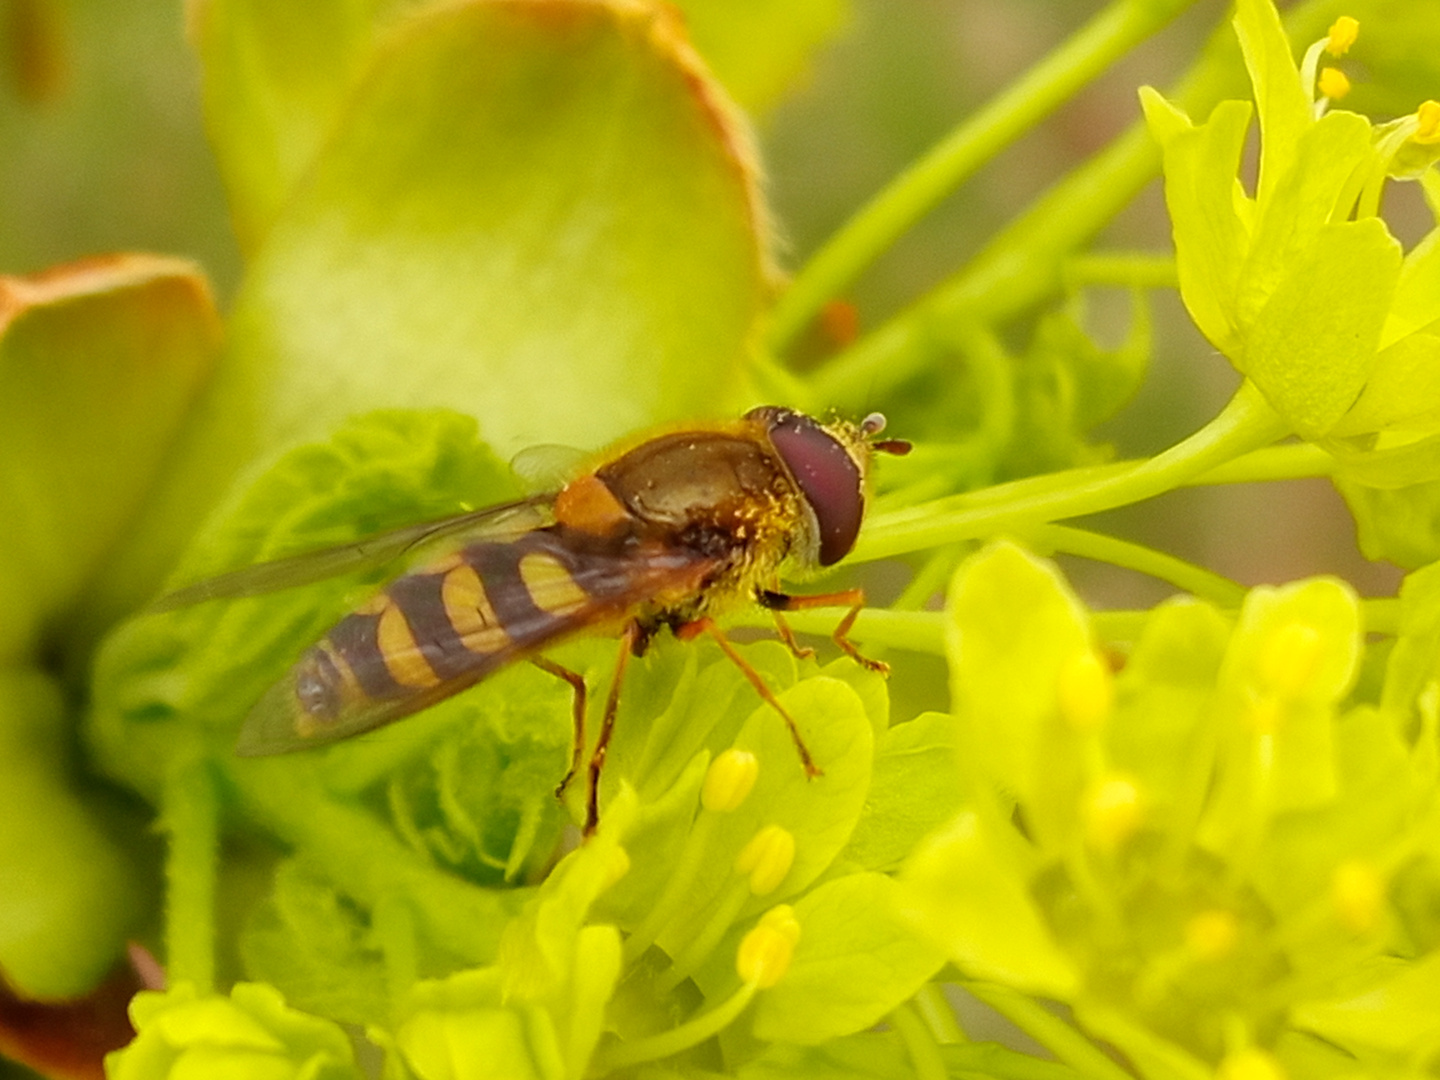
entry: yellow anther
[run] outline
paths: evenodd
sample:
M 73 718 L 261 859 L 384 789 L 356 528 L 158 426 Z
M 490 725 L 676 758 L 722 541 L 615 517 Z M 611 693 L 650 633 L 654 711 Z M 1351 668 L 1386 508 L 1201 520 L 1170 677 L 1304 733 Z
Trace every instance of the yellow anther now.
M 1112 851 L 1136 832 L 1144 817 L 1143 794 L 1134 780 L 1126 776 L 1113 775 L 1102 780 L 1087 793 L 1082 803 L 1082 816 L 1087 840 L 1096 848 L 1105 851 Z
M 1323 640 L 1319 630 L 1310 623 L 1297 619 L 1284 624 L 1268 635 L 1260 644 L 1258 660 L 1258 673 L 1265 687 L 1286 699 L 1294 699 L 1301 695 L 1315 675 L 1322 657 Z
M 1233 913 L 1223 909 L 1212 909 L 1195 914 L 1184 926 L 1184 935 L 1187 948 L 1199 960 L 1217 960 L 1228 956 L 1234 949 L 1239 937 L 1238 921 Z
M 743 803 L 755 786 L 759 769 L 758 758 L 752 753 L 731 748 L 719 754 L 710 765 L 702 788 L 701 802 L 704 809 L 716 812 L 732 812 Z
M 1433 100 L 1427 100 L 1418 107 L 1415 113 L 1418 125 L 1415 132 L 1411 137 L 1414 142 L 1425 144 L 1432 144 L 1440 141 L 1440 102 Z
M 1317 80 L 1318 88 L 1322 96 L 1336 102 L 1350 93 L 1351 85 L 1350 80 L 1340 69 L 1333 67 L 1326 67 L 1321 70 Z
M 1114 702 L 1114 679 L 1108 664 L 1091 648 L 1074 654 L 1063 663 L 1058 674 L 1057 695 L 1061 715 L 1072 728 L 1079 731 L 1092 731 L 1098 728 L 1109 715 Z
M 1371 864 L 1362 860 L 1350 860 L 1337 866 L 1331 877 L 1331 899 L 1340 922 L 1354 933 L 1364 933 L 1374 928 L 1379 920 L 1385 900 L 1386 883 L 1381 873 Z
M 736 872 L 749 877 L 750 891 L 757 896 L 763 896 L 778 888 L 790 871 L 795 855 L 795 840 L 792 833 L 780 826 L 772 824 L 759 830 L 737 856 L 734 866 Z
M 1339 16 L 1329 28 L 1325 49 L 1332 56 L 1341 57 L 1352 47 L 1358 37 L 1359 23 L 1357 19 L 1349 16 Z
M 1217 1071 L 1217 1080 L 1286 1080 L 1286 1075 L 1278 1060 L 1272 1055 L 1258 1048 L 1250 1047 L 1229 1053 L 1222 1061 Z
M 801 928 L 794 916 L 793 908 L 782 904 L 770 909 L 742 940 L 737 951 L 736 963 L 737 971 L 743 981 L 762 989 L 771 987 L 783 977 L 790 965 L 795 947 L 800 938 Z

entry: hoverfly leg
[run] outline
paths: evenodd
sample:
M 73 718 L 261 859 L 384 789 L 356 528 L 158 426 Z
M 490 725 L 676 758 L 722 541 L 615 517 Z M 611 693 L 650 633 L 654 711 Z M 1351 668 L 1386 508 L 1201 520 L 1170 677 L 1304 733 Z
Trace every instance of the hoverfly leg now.
M 813 778 L 824 774 L 822 769 L 816 765 L 794 721 L 778 700 L 760 675 L 740 654 L 711 618 L 707 616 L 675 629 L 676 636 L 683 641 L 689 641 L 703 633 L 709 633 L 725 654 L 741 671 L 763 700 L 776 710 L 784 721 L 796 746 L 807 777 Z
M 581 834 L 587 838 L 595 833 L 598 824 L 598 791 L 602 768 L 615 723 L 621 687 L 630 657 L 636 648 L 643 648 L 645 636 L 639 625 L 632 621 L 623 631 L 614 674 L 607 697 L 600 731 L 588 765 L 588 786 L 585 823 Z
M 555 796 L 560 799 L 578 770 L 583 759 L 585 740 L 585 721 L 587 697 L 587 687 L 582 676 L 543 657 L 537 656 L 529 658 L 536 667 L 568 683 L 573 690 L 573 747 L 570 765 L 565 775 L 555 789 Z
M 780 612 L 849 605 L 850 609 L 833 631 L 832 638 L 837 646 L 854 661 L 867 669 L 887 676 L 890 669 L 888 664 L 863 656 L 847 636 L 865 603 L 864 589 L 855 588 L 827 594 L 795 596 L 769 590 L 758 590 L 756 598 L 759 603 L 776 615 L 778 625 Z M 782 641 L 789 631 L 787 626 L 781 633 Z
M 801 646 L 796 639 L 792 630 L 780 611 L 772 608 L 771 613 L 775 623 L 778 636 L 797 659 L 801 660 L 812 659 L 815 655 L 815 649 L 807 646 Z M 777 591 L 765 590 L 765 595 L 782 595 Z

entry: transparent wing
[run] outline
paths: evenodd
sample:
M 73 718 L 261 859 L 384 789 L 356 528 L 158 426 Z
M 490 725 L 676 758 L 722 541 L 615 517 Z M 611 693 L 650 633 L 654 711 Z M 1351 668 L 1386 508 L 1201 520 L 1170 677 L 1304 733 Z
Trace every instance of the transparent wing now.
M 380 566 L 444 540 L 451 541 L 462 533 L 469 539 L 510 539 L 551 523 L 554 493 L 382 532 L 353 543 L 313 551 L 245 567 L 187 585 L 163 595 L 147 607 L 148 612 L 170 611 L 211 600 L 259 595 L 308 584 L 348 572 Z
M 512 471 L 520 480 L 526 490 L 539 492 L 559 489 L 582 472 L 585 464 L 595 456 L 576 448 L 558 444 L 536 444 L 521 450 L 512 459 L 510 465 Z

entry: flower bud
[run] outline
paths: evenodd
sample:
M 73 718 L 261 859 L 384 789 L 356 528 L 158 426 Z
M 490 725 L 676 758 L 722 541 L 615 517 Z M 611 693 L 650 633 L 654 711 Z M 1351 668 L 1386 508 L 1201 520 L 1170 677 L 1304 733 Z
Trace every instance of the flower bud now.
M 1300 696 L 1316 674 L 1322 655 L 1323 639 L 1318 629 L 1310 623 L 1297 619 L 1286 623 L 1276 629 L 1260 643 L 1258 662 L 1258 674 L 1264 685 L 1283 698 L 1294 699 Z

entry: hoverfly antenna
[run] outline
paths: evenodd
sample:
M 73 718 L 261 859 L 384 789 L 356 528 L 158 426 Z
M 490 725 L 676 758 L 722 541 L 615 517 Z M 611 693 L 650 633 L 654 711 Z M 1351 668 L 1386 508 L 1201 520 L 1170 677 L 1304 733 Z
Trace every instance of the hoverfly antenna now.
M 908 440 L 898 439 L 877 440 L 869 438 L 868 443 L 872 452 L 880 452 L 903 457 L 913 449 L 912 445 Z M 885 415 L 877 411 L 866 416 L 859 426 L 861 430 L 868 438 L 882 433 L 887 423 Z

